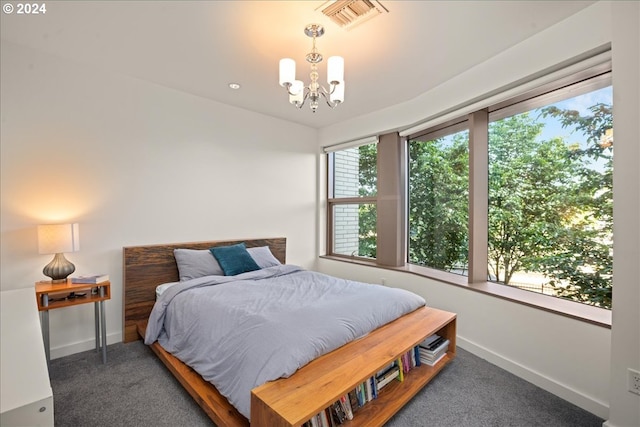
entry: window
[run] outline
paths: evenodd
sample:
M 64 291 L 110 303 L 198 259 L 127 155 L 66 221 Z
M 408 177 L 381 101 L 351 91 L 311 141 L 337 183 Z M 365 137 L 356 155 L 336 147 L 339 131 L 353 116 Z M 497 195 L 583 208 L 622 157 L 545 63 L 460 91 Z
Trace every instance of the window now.
M 462 125 L 455 125 L 409 139 L 408 196 L 408 262 L 459 274 L 466 275 L 468 270 L 468 213 L 469 209 L 468 188 L 469 166 L 468 129 L 457 131 Z
M 337 151 L 329 155 L 329 210 L 328 254 L 349 255 L 371 258 L 378 265 L 397 267 L 460 285 L 460 276 L 466 276 L 468 283 L 504 295 L 498 288 L 513 287 L 609 309 L 611 305 L 613 248 L 612 191 L 613 141 L 611 70 L 607 61 L 572 75 L 551 79 L 531 90 L 477 109 L 467 108 L 456 118 L 456 112 L 447 112 L 446 121 L 400 138 L 398 134 L 381 135 L 376 156 L 372 145 L 360 147 L 352 151 L 351 172 L 343 173 Z M 336 182 L 357 177 L 359 182 L 348 193 L 340 194 Z M 344 233 L 350 243 L 343 249 L 339 244 Z M 397 253 L 397 262 L 387 254 L 389 246 Z M 398 204 L 386 205 L 389 200 L 400 200 Z M 393 167 L 399 158 L 404 167 Z
M 557 92 L 553 103 L 548 103 L 546 95 L 509 106 L 506 111 L 498 110 L 490 114 L 488 153 L 489 161 L 489 201 L 488 260 L 490 281 L 609 308 L 611 304 L 612 254 L 612 158 L 613 143 L 612 122 L 612 86 L 593 90 L 591 81 L 587 86 L 583 83 Z
M 331 253 L 337 255 L 371 258 L 376 259 L 377 239 L 377 143 L 372 143 L 356 147 L 352 147 L 333 152 L 328 154 L 329 160 L 328 164 L 330 181 L 328 202 L 330 223 L 329 233 Z

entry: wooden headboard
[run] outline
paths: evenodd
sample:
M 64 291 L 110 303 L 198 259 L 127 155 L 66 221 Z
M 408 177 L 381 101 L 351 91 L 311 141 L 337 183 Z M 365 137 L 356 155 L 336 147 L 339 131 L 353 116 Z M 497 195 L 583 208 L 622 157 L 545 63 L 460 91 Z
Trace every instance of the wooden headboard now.
M 138 322 L 146 322 L 155 302 L 155 289 L 160 284 L 179 280 L 178 268 L 173 253 L 174 249 L 206 249 L 217 246 L 224 246 L 244 242 L 249 247 L 269 246 L 272 253 L 282 264 L 286 263 L 286 238 L 253 239 L 243 239 L 228 241 L 212 241 L 187 243 L 161 244 L 123 247 L 123 342 L 128 342 L 140 339 L 136 326 Z

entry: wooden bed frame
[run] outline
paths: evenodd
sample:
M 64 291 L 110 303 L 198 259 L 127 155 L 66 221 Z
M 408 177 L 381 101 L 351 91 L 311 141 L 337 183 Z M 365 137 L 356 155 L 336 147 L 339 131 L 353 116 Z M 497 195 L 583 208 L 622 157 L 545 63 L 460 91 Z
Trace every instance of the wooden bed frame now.
M 446 356 L 433 367 L 425 365 L 412 369 L 402 382 L 396 381 L 386 386 L 375 400 L 360 408 L 353 420 L 345 422 L 342 426 L 381 426 L 399 410 L 447 364 L 456 356 L 456 314 L 427 307 L 423 307 L 392 322 L 365 336 L 311 362 L 290 377 L 266 383 L 252 390 L 251 403 L 251 424 L 209 383 L 193 370 L 167 352 L 157 342 L 149 346 L 218 427 L 253 426 L 277 427 L 299 426 L 386 365 L 414 347 L 426 337 L 436 332 L 450 340 L 450 346 Z M 269 246 L 274 256 L 284 264 L 286 260 L 286 238 L 269 238 L 137 246 L 123 248 L 124 273 L 123 342 L 129 342 L 144 338 L 148 318 L 155 301 L 155 289 L 158 284 L 179 280 L 178 271 L 173 252 L 177 248 L 202 249 L 244 242 L 247 247 Z

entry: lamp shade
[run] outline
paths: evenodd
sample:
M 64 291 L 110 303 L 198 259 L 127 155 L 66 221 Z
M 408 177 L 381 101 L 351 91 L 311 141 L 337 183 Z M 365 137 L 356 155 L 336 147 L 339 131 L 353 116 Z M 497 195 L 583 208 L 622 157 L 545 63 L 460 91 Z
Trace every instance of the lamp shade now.
M 38 246 L 39 254 L 53 254 L 79 251 L 79 223 L 71 224 L 54 224 L 38 225 Z
M 299 80 L 295 80 L 292 85 L 290 89 L 290 93 L 289 98 L 290 103 L 297 105 L 301 104 L 304 100 L 304 86 L 303 82 Z
M 328 58 L 327 73 L 327 83 L 338 82 L 342 82 L 344 79 L 344 59 L 339 56 L 333 56 Z
M 285 86 L 285 84 L 289 83 L 293 83 L 295 79 L 296 65 L 294 60 L 290 58 L 282 58 L 279 63 L 279 82 L 281 86 Z

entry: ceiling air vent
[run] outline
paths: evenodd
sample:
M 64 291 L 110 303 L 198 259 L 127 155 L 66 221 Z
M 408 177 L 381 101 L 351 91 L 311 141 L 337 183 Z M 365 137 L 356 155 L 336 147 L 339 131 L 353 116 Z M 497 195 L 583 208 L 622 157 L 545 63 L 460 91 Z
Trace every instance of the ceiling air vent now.
M 324 15 L 328 17 L 342 28 L 349 29 L 371 18 L 383 13 L 388 13 L 388 10 L 379 2 L 375 0 L 331 0 L 325 2 L 316 10 L 320 9 Z

